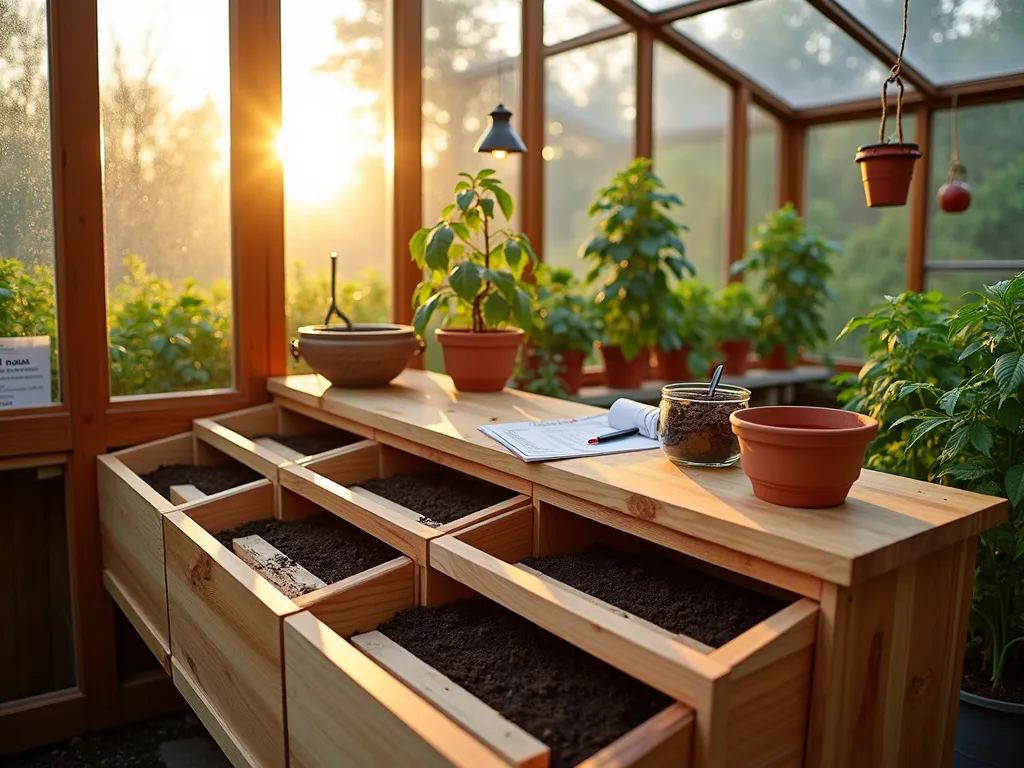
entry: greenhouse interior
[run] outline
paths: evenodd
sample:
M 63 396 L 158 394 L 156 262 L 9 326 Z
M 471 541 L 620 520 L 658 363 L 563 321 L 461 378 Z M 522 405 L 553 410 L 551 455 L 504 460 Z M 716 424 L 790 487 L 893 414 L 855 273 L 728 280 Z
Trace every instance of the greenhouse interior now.
M 0 761 L 11 768 L 404 768 L 408 766 L 578 768 L 1019 768 L 1024 750 L 1024 255 L 1024 46 L 1024 2 L 1002 0 L 0 0 Z

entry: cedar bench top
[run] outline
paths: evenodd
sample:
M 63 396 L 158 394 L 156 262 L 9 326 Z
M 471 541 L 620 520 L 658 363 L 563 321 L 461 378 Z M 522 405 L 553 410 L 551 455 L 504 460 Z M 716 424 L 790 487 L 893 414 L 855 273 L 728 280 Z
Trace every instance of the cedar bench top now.
M 546 420 L 592 415 L 605 409 L 510 389 L 494 394 L 458 393 L 447 376 L 409 368 L 385 388 L 366 390 L 338 390 L 316 374 L 268 378 L 268 389 L 279 401 L 290 401 L 356 422 L 372 429 L 484 465 L 587 501 L 847 587 L 894 569 L 1005 521 L 1008 505 L 1005 500 L 864 469 L 845 504 L 832 509 L 808 510 L 777 506 L 755 498 L 741 467 L 706 469 L 676 467 L 658 450 L 540 463 L 525 463 L 478 430 L 478 426 L 495 423 Z

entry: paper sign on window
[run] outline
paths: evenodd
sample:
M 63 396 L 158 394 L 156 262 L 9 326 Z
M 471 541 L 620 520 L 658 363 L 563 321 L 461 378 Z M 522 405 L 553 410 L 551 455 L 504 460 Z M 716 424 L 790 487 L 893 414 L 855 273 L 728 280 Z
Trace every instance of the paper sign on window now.
M 0 338 L 0 408 L 16 408 L 46 405 L 52 403 L 51 384 L 50 338 L 45 336 L 29 337 Z

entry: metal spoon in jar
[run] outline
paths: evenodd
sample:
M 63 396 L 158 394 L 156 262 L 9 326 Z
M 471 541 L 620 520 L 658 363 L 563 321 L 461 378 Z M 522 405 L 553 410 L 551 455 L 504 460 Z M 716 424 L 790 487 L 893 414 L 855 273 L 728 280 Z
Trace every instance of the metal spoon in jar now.
M 708 400 L 712 399 L 716 388 L 723 373 L 724 365 L 720 363 L 715 370 L 712 376 L 708 392 Z

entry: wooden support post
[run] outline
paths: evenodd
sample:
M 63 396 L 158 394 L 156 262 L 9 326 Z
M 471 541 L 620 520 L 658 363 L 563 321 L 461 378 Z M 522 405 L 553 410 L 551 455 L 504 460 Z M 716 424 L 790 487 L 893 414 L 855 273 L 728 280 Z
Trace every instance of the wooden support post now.
M 805 126 L 801 123 L 783 120 L 779 134 L 779 144 L 777 154 L 776 187 L 776 203 L 779 207 L 791 202 L 799 212 L 803 212 L 805 179 L 805 153 L 806 131 Z
M 924 290 L 926 281 L 925 266 L 927 258 L 927 237 L 931 196 L 931 170 L 932 166 L 931 145 L 933 111 L 925 105 L 915 109 L 915 140 L 924 156 L 918 161 L 912 181 L 910 197 L 906 285 L 908 290 L 920 292 Z
M 413 292 L 422 275 L 409 256 L 408 242 L 422 223 L 422 177 L 421 156 L 422 124 L 422 6 L 421 0 L 394 0 L 391 20 L 393 122 L 394 148 L 390 182 L 393 222 L 393 254 L 392 317 L 397 323 L 411 324 L 413 313 L 411 303 Z M 413 360 L 414 367 L 421 367 L 422 355 Z
M 528 151 L 522 155 L 520 194 L 521 225 L 539 259 L 543 262 L 545 197 L 544 180 L 544 162 L 545 84 L 543 34 L 543 0 L 522 0 L 522 23 L 521 118 L 522 137 Z
M 636 39 L 636 110 L 635 133 L 635 157 L 653 157 L 653 66 L 655 33 L 652 28 L 646 27 L 637 30 Z
M 729 162 L 730 174 L 726 200 L 727 224 L 728 262 L 725 266 L 725 281 L 740 279 L 739 275 L 733 276 L 730 271 L 732 264 L 742 260 L 746 249 L 747 205 L 748 127 L 748 111 L 750 99 L 749 89 L 742 85 L 733 88 L 730 113 L 729 130 Z

